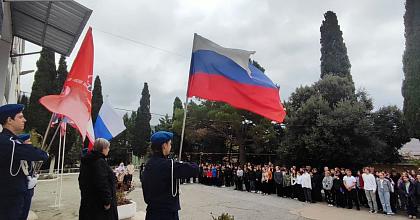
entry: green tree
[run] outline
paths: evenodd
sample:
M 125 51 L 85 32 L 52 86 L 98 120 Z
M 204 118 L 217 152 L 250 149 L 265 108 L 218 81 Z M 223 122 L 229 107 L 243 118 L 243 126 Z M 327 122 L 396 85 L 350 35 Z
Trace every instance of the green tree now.
M 172 129 L 172 121 L 169 117 L 167 113 L 165 116 L 160 118 L 159 120 L 159 124 L 155 127 L 155 131 L 171 131 Z
M 136 111 L 132 111 L 131 114 L 126 113 L 124 117 L 127 118 L 127 122 L 125 123 L 126 127 L 127 137 L 129 148 L 132 152 L 134 150 L 135 142 L 136 131 L 135 128 L 137 117 L 137 113 Z
M 136 133 L 135 137 L 134 154 L 138 156 L 141 156 L 146 154 L 149 144 L 151 132 L 150 122 L 151 118 L 150 109 L 150 96 L 147 83 L 145 83 L 142 92 L 142 96 L 140 100 L 140 107 L 138 108 L 136 122 L 135 127 Z
M 390 163 L 399 161 L 401 159 L 398 150 L 406 143 L 410 140 L 407 128 L 404 122 L 403 115 L 402 111 L 396 106 L 387 106 L 379 109 L 379 110 L 372 114 L 374 125 L 374 129 L 375 135 L 382 143 L 380 146 L 383 148 L 377 150 L 381 153 L 381 157 L 384 162 Z
M 19 97 L 18 104 L 23 104 L 25 107 L 23 111 L 23 113 L 25 116 L 26 118 L 27 116 L 27 108 L 29 105 L 29 97 L 22 93 Z M 25 129 L 29 130 L 27 125 L 25 128 Z
M 347 49 L 342 36 L 342 32 L 338 23 L 337 17 L 335 13 L 331 11 L 327 11 L 324 15 L 325 20 L 322 23 L 321 28 L 320 26 L 321 37 L 320 41 L 321 45 L 321 79 L 330 74 L 344 77 L 348 77 L 352 82 L 350 71 L 351 65 L 347 53 Z
M 32 86 L 32 90 L 30 98 L 26 116 L 28 120 L 27 125 L 27 130 L 35 129 L 36 132 L 43 135 L 47 127 L 50 120 L 51 114 L 48 110 L 39 103 L 39 99 L 44 96 L 48 95 L 55 94 L 55 90 L 54 83 L 50 83 L 55 81 L 57 75 L 55 61 L 55 54 L 47 49 L 43 48 L 39 59 L 36 64 L 37 66 L 37 71 L 35 72 L 34 81 Z
M 67 65 L 65 56 L 62 55 L 59 60 L 59 66 L 58 66 L 56 79 L 54 82 L 54 93 L 56 94 L 60 94 L 63 88 L 63 86 L 67 78 L 68 74 Z
M 318 81 L 314 86 L 315 90 L 321 94 L 326 100 L 330 105 L 332 107 L 342 100 L 355 100 L 356 97 L 355 92 L 354 84 L 349 78 L 332 75 L 326 75 L 323 79 Z
M 92 122 L 95 123 L 101 107 L 103 103 L 103 97 L 102 92 L 101 81 L 99 76 L 96 76 L 94 83 L 94 87 L 92 93 L 92 113 L 91 111 L 92 118 Z
M 176 119 L 176 115 L 178 111 L 182 113 L 180 115 L 179 113 L 180 119 L 183 119 L 184 110 L 182 101 L 181 101 L 179 97 L 176 97 L 173 104 L 173 112 L 171 120 L 171 127 L 172 128 L 168 129 L 174 133 L 173 142 L 172 147 L 173 145 L 173 151 L 175 152 L 179 152 L 179 149 L 181 137 L 181 133 L 177 133 L 173 128 L 174 125 L 173 124 Z
M 100 109 L 103 103 L 103 97 L 102 92 L 101 81 L 99 76 L 96 76 L 95 78 L 94 85 L 92 93 L 92 105 L 91 114 L 93 126 L 95 124 L 97 116 L 98 116 Z M 84 144 L 84 148 L 87 148 L 89 144 L 89 141 L 86 137 Z
M 183 109 L 183 105 L 179 97 L 176 97 L 173 104 L 173 113 L 172 118 L 176 117 L 175 116 L 176 109 Z
M 129 128 L 131 128 L 132 122 L 130 117 L 127 113 L 123 117 L 123 119 L 124 123 L 127 129 L 122 132 L 112 139 L 111 138 L 111 143 L 112 147 L 110 152 L 110 156 L 109 161 L 111 165 L 117 165 L 123 161 L 126 165 L 130 160 L 131 158 L 129 153 L 132 152 L 132 147 L 131 147 L 129 138 L 131 136 Z
M 412 137 L 420 138 L 420 15 L 420 2 L 416 0 L 407 0 L 405 5 L 406 11 L 404 17 L 406 45 L 403 57 L 403 65 L 404 77 L 402 89 L 402 94 L 404 98 L 404 104 L 403 108 L 405 120 L 411 136 Z

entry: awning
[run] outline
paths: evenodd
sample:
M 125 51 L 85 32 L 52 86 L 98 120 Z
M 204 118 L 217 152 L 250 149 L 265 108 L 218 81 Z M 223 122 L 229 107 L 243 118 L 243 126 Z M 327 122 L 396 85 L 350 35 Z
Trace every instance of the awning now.
M 74 1 L 11 1 L 12 27 L 13 31 L 13 35 L 43 47 L 48 48 L 58 53 L 66 56 L 70 55 L 92 12 L 93 11 Z

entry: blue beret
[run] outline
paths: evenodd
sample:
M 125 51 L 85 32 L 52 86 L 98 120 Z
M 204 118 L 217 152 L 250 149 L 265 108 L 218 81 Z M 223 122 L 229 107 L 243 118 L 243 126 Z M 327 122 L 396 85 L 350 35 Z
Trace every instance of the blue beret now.
M 5 121 L 8 117 L 13 117 L 17 114 L 23 111 L 24 107 L 24 105 L 20 104 L 5 104 L 7 105 L 0 106 L 0 122 L 1 122 Z
M 154 144 L 162 144 L 172 139 L 173 137 L 173 133 L 164 131 L 157 131 L 159 132 L 155 132 L 151 137 L 151 143 Z

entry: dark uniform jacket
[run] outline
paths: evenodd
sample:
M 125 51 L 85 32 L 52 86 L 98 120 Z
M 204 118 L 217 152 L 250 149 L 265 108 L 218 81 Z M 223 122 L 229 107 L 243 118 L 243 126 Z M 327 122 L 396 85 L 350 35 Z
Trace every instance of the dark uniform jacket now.
M 277 183 L 275 184 L 283 185 L 283 174 L 280 170 L 279 172 L 275 171 L 273 177 L 274 175 L 274 181 Z
M 0 192 L 0 199 L 8 196 L 12 196 L 18 194 L 25 193 L 28 189 L 28 180 L 26 176 L 19 167 L 22 159 L 28 161 L 28 165 L 30 165 L 32 161 L 46 161 L 48 158 L 48 154 L 45 152 L 35 147 L 30 144 L 24 144 L 18 140 L 17 136 L 7 129 L 5 127 L 0 134 Z M 10 173 L 10 166 L 13 148 L 13 144 L 15 145 L 12 168 L 12 174 L 15 174 L 19 170 L 16 176 L 12 176 Z
M 82 158 L 79 179 L 79 186 L 81 193 L 81 201 L 79 213 L 79 219 L 88 220 L 99 220 L 118 219 L 118 214 L 116 200 L 116 177 L 112 170 L 107 163 L 103 154 L 96 151 L 92 151 Z M 105 210 L 104 206 L 109 204 L 111 205 L 110 209 Z
M 144 199 L 147 205 L 146 212 L 176 212 L 180 211 L 179 194 L 178 192 L 173 198 L 172 191 L 175 193 L 178 189 L 177 183 L 176 179 L 183 179 L 197 176 L 199 170 L 198 166 L 194 163 L 179 162 L 173 161 L 173 180 L 171 175 L 172 160 L 166 158 L 162 155 L 153 155 L 147 163 L 145 167 L 143 175 L 141 179 Z M 173 183 L 173 191 L 171 188 Z

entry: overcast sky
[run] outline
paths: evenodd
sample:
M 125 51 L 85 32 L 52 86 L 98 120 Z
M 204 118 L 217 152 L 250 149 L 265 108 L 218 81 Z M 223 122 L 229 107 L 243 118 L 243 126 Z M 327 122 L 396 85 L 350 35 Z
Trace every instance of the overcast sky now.
M 281 85 L 281 99 L 286 100 L 299 85 L 309 85 L 318 80 L 320 75 L 320 34 L 319 30 L 325 11 L 332 10 L 337 14 L 352 67 L 351 72 L 357 88 L 365 88 L 372 98 L 376 109 L 385 105 L 395 105 L 402 107 L 401 83 L 403 78 L 402 65 L 402 56 L 404 49 L 404 30 L 403 17 L 405 10 L 403 0 L 273 0 L 155 0 L 151 1 L 137 0 L 114 1 L 108 0 L 77 0 L 93 11 L 87 26 L 92 26 L 95 49 L 94 75 L 100 75 L 104 97 L 108 95 L 110 101 L 114 107 L 137 110 L 144 82 L 148 82 L 151 96 L 151 112 L 172 115 L 173 100 L 177 96 L 184 100 L 185 98 L 192 44 L 193 34 L 197 33 L 225 47 L 236 48 L 256 51 L 252 58 L 260 63 L 266 70 L 266 74 L 277 84 Z M 24 56 L 22 70 L 36 69 L 36 61 L 40 55 Z M 34 74 L 22 76 L 21 91 L 30 92 Z M 69 69 L 77 52 L 86 30 L 85 30 L 71 55 L 67 60 Z M 38 46 L 28 43 L 26 47 L 27 52 L 41 50 Z M 108 33 L 120 36 L 152 46 L 150 47 L 119 38 Z M 152 124 L 157 124 L 159 116 L 152 116 Z

